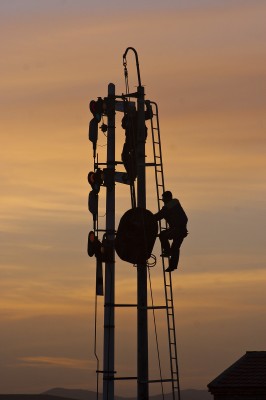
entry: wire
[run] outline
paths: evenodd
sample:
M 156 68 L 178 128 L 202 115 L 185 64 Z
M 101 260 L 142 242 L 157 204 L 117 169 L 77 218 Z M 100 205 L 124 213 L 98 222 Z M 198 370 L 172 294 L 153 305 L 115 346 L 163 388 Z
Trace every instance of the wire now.
M 98 400 L 99 396 L 99 359 L 97 353 L 97 316 L 97 294 L 95 294 L 95 311 L 94 336 L 94 354 L 97 361 L 97 370 L 96 375 L 97 373 L 96 388 L 96 399 Z
M 128 76 L 127 66 L 127 62 L 125 57 L 123 61 L 124 71 L 125 80 L 126 90 L 126 94 L 130 93 L 129 92 Z
M 154 260 L 152 261 L 147 260 L 147 264 L 146 265 L 151 268 L 151 267 L 155 267 L 157 262 L 157 259 L 155 255 L 151 254 L 150 259 Z
M 150 290 L 151 300 L 153 315 L 154 326 L 155 332 L 156 344 L 157 352 L 158 364 L 160 376 L 161 383 L 162 397 L 164 400 L 164 391 L 162 379 L 162 373 L 160 357 L 159 347 L 157 330 L 156 319 L 155 315 L 154 304 L 152 288 L 151 280 L 150 269 L 148 265 L 148 271 Z
M 108 353 L 107 357 L 108 373 L 110 369 L 110 351 L 111 333 L 111 328 L 110 324 L 111 324 L 112 313 L 114 313 L 114 306 L 113 308 L 110 304 L 109 308 L 109 312 L 108 331 Z M 109 302 L 113 295 L 113 293 L 112 293 L 114 278 L 113 273 L 113 269 L 111 268 L 109 268 L 111 281 L 111 289 Z M 107 400 L 109 399 L 109 389 L 110 377 L 108 374 L 107 387 Z M 114 371 L 111 372 L 114 373 Z

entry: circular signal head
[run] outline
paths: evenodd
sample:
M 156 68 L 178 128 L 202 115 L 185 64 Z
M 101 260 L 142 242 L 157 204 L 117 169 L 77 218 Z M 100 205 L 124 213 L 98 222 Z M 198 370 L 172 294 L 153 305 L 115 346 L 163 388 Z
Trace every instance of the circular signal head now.
M 93 115 L 96 113 L 97 109 L 97 105 L 95 100 L 91 100 L 93 101 L 90 101 L 90 105 L 89 106 L 90 110 Z
M 95 235 L 94 231 L 90 231 L 89 234 L 89 240 L 92 244 L 95 240 Z
M 91 171 L 90 171 L 88 175 L 88 181 L 90 185 L 93 185 L 95 182 L 95 173 Z
M 92 231 L 90 231 L 88 237 L 88 244 L 87 248 L 88 254 L 91 258 L 95 253 L 95 233 Z

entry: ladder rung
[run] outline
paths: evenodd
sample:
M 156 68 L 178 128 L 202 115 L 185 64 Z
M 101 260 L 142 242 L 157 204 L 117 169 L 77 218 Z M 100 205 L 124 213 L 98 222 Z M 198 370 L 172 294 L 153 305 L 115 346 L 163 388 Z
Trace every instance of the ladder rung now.
M 126 377 L 126 376 L 124 377 L 104 377 L 103 380 L 113 381 L 116 380 L 136 380 L 139 378 L 135 377 L 130 377 L 132 376 Z
M 176 378 L 172 379 L 158 379 L 154 380 L 140 381 L 140 383 L 152 383 L 167 382 L 174 382 L 172 381 L 176 380 Z

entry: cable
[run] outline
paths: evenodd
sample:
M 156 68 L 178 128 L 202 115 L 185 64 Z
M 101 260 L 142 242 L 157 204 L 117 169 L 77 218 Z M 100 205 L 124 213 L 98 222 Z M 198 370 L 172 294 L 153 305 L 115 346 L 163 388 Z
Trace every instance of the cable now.
M 107 359 L 108 371 L 109 373 L 110 365 L 110 342 L 111 338 L 110 331 L 111 315 L 112 313 L 111 306 L 109 306 L 109 314 L 108 331 L 108 355 Z M 111 291 L 113 287 L 113 273 L 112 268 L 109 268 L 111 280 Z M 107 387 L 107 400 L 109 399 L 109 383 L 110 381 L 109 376 L 108 374 Z M 110 297 L 112 297 L 112 293 L 110 293 Z M 114 313 L 114 308 L 113 311 Z
M 148 272 L 150 289 L 151 299 L 153 313 L 153 317 L 155 333 L 156 342 L 157 354 L 159 370 L 161 383 L 162 397 L 164 400 L 164 391 L 162 379 L 162 372 L 161 367 L 160 356 L 159 347 L 157 330 L 155 314 L 154 305 L 153 295 L 152 288 L 151 280 L 150 269 L 148 265 Z
M 94 354 L 97 361 L 97 370 L 96 391 L 96 399 L 98 400 L 99 396 L 99 359 L 97 353 L 97 316 L 97 294 L 95 294 L 95 312 L 94 337 Z
M 125 80 L 126 90 L 126 94 L 130 93 L 129 92 L 128 76 L 127 66 L 127 62 L 125 57 L 123 60 L 124 72 Z
M 150 261 L 150 263 L 148 259 L 146 265 L 146 266 L 151 268 L 156 266 L 157 260 L 156 256 L 152 254 L 151 254 L 150 258 L 154 261 Z

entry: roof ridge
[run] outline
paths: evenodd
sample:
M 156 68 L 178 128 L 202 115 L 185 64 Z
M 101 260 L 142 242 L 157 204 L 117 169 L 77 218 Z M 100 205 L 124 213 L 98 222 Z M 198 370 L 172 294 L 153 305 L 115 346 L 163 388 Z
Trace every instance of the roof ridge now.
M 230 366 L 226 369 L 207 385 L 209 389 L 217 387 L 266 387 L 266 351 L 247 351 L 246 353 Z

